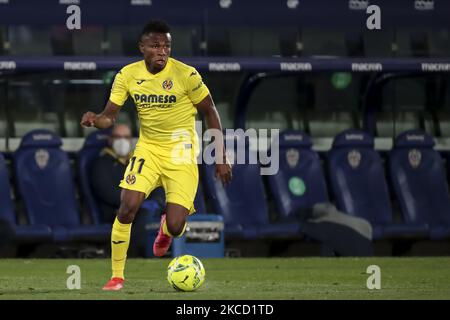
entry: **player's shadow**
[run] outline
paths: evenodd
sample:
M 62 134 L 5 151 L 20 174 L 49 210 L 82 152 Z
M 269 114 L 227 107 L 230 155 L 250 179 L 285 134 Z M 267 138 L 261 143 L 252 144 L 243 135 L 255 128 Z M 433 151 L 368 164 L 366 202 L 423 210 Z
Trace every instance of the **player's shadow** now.
M 172 289 L 162 290 L 153 290 L 153 289 L 148 292 L 150 293 L 165 294 L 169 294 L 180 295 L 180 296 L 184 294 L 195 294 L 198 292 L 194 291 L 189 292 L 177 291 Z

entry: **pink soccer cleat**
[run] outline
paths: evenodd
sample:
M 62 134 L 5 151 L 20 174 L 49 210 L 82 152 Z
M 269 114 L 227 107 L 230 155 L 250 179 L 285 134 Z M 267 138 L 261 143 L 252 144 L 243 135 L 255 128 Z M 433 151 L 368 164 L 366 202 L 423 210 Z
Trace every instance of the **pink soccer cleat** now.
M 159 231 L 154 243 L 153 248 L 153 254 L 158 257 L 162 257 L 168 250 L 170 246 L 172 241 L 172 237 L 168 236 L 163 233 L 163 225 L 167 216 L 164 213 L 161 217 L 161 221 Z
M 108 291 L 116 291 L 121 290 L 124 286 L 124 279 L 115 277 L 111 279 L 107 282 L 107 283 L 103 288 L 103 290 Z

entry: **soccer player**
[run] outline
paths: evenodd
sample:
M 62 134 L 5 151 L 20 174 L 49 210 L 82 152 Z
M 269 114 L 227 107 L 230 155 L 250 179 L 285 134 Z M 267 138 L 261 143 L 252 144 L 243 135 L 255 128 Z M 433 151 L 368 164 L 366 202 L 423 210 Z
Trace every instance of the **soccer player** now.
M 102 289 L 107 290 L 119 290 L 123 288 L 125 263 L 130 239 L 131 225 L 137 212 L 143 201 L 155 187 L 163 185 L 166 195 L 166 206 L 161 218 L 160 229 L 153 245 L 154 256 L 163 256 L 169 248 L 173 237 L 181 237 L 186 227 L 186 217 L 195 211 L 193 204 L 198 184 L 198 169 L 196 161 L 196 155 L 199 149 L 195 127 L 195 116 L 199 110 L 204 116 L 208 127 L 222 131 L 220 119 L 211 96 L 199 73 L 192 67 L 170 57 L 171 49 L 170 27 L 163 21 L 151 21 L 143 29 L 139 43 L 139 49 L 143 56 L 143 60 L 125 66 L 116 75 L 111 91 L 110 97 L 103 111 L 99 115 L 89 111 L 82 116 L 81 125 L 85 127 L 94 126 L 100 129 L 108 128 L 113 125 L 121 107 L 129 96 L 133 99 L 137 109 L 140 123 L 140 132 L 139 139 L 121 182 L 121 203 L 112 228 L 111 242 L 112 250 L 112 277 Z M 223 138 L 216 142 L 216 150 L 222 150 L 222 158 L 216 161 L 216 177 L 226 184 L 231 181 L 232 175 L 231 167 L 225 156 Z

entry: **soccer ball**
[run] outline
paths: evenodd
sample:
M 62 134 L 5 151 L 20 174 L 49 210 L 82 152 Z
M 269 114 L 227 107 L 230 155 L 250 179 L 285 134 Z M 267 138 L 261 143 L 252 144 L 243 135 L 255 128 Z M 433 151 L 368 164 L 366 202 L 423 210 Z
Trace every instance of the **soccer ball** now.
M 192 255 L 183 255 L 175 258 L 169 263 L 168 268 L 167 280 L 171 286 L 178 291 L 193 291 L 199 288 L 203 283 L 205 279 L 205 270 L 200 260 Z

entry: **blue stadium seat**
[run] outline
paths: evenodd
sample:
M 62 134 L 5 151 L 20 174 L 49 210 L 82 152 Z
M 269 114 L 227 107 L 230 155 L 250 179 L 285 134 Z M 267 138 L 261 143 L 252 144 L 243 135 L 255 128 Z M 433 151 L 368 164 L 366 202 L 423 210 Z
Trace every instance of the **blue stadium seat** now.
M 0 207 L 0 217 L 13 224 L 15 224 L 15 215 L 13 209 L 13 204 L 11 199 L 10 186 L 7 169 L 5 161 L 3 154 L 0 153 L 0 203 L 2 204 Z
M 374 149 L 374 138 L 362 130 L 350 129 L 342 132 L 335 137 L 332 148 L 327 155 L 327 164 L 331 189 L 337 204 L 338 209 L 351 215 L 366 219 L 371 223 L 373 230 L 373 239 L 407 237 L 405 238 L 428 237 L 428 230 L 426 225 L 417 225 L 411 222 L 407 224 L 394 224 L 388 189 L 381 157 Z
M 254 151 L 250 151 L 248 141 L 245 141 L 245 148 L 246 164 L 234 164 L 233 169 L 233 178 L 231 183 L 224 187 L 220 180 L 215 178 L 215 164 L 206 164 L 203 166 L 204 172 L 203 176 L 207 192 L 212 200 L 215 213 L 223 215 L 225 225 L 225 233 L 227 237 L 232 237 L 252 239 L 268 237 L 279 237 L 299 235 L 299 225 L 295 223 L 284 223 L 270 224 L 263 183 L 260 173 L 260 168 L 259 164 L 249 164 L 250 155 Z M 226 137 L 226 141 L 232 139 L 236 142 L 244 138 L 240 136 L 238 138 L 230 137 Z M 234 143 L 234 154 L 236 154 L 238 143 Z M 256 160 L 256 154 L 253 155 Z M 227 149 L 227 153 L 231 151 Z
M 317 153 L 311 149 L 312 143 L 310 137 L 301 131 L 289 130 L 284 130 L 279 137 L 279 171 L 274 175 L 269 175 L 268 178 L 270 189 L 275 199 L 277 210 L 282 218 L 287 218 L 297 209 L 311 208 L 317 203 L 328 202 L 328 198 L 325 179 L 319 157 Z
M 430 229 L 430 235 L 431 239 L 442 239 L 450 237 L 450 197 L 441 156 L 437 151 L 433 149 L 435 143 L 432 137 L 420 130 L 409 130 L 402 133 L 396 138 L 394 146 L 390 153 L 389 160 L 389 170 L 395 193 L 399 201 L 404 218 L 407 222 L 427 224 Z
M 93 160 L 98 156 L 100 152 L 107 144 L 108 136 L 109 138 L 111 132 L 110 128 L 105 130 L 100 130 L 92 132 L 85 140 L 83 147 L 78 153 L 77 162 L 78 175 L 80 183 L 82 195 L 86 206 L 91 217 L 93 224 L 97 225 L 101 224 L 101 212 L 99 208 L 97 200 L 93 192 L 91 183 L 90 182 L 90 173 Z
M 13 208 L 13 204 L 10 195 L 10 185 L 5 160 L 2 154 L 0 152 L 0 218 L 8 222 L 12 227 L 14 229 L 16 242 L 31 242 L 51 240 L 52 236 L 50 228 L 44 225 L 18 225 L 16 217 Z
M 33 225 L 42 224 L 51 227 L 54 241 L 87 240 L 103 240 L 109 237 L 110 228 L 91 225 L 81 225 L 75 194 L 75 189 L 68 155 L 60 147 L 62 143 L 61 139 L 52 132 L 44 129 L 38 129 L 28 133 L 22 138 L 20 146 L 13 155 L 15 176 L 18 192 L 22 198 L 29 223 Z

